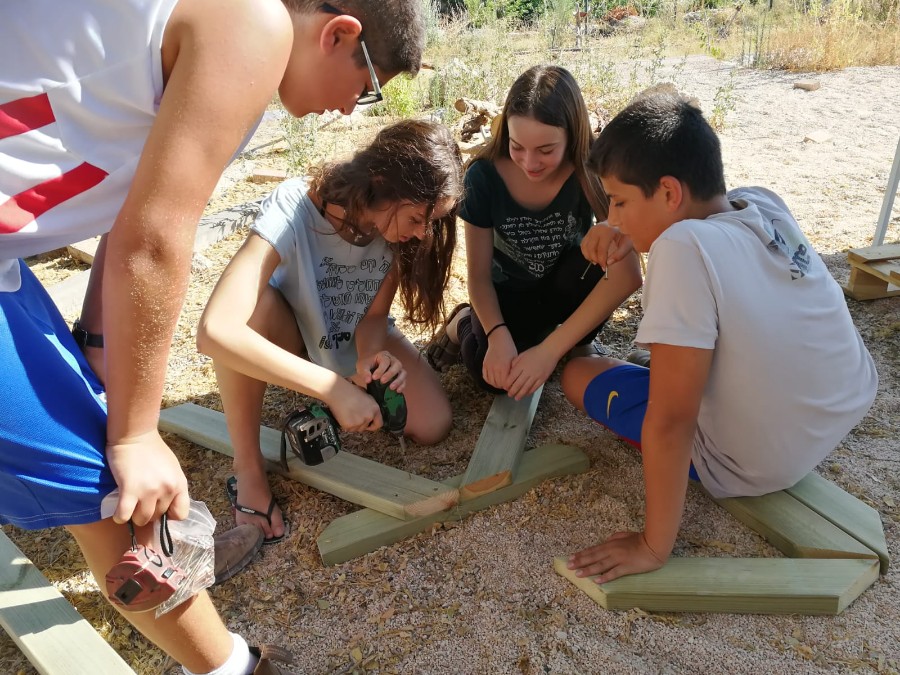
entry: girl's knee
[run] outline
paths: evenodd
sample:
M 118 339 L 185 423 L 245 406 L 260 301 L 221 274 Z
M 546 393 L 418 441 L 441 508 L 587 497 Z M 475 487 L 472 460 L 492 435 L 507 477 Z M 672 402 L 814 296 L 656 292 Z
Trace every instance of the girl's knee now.
M 587 385 L 595 374 L 587 372 L 584 361 L 589 357 L 584 358 L 575 358 L 570 360 L 563 368 L 560 379 L 560 386 L 566 398 L 569 402 L 580 410 L 584 410 L 583 403 L 584 395 Z
M 427 414 L 420 417 L 418 423 L 408 424 L 406 434 L 409 438 L 418 444 L 428 446 L 441 442 L 448 436 L 452 427 L 452 409 L 446 396 L 442 396 L 439 400 L 428 407 Z

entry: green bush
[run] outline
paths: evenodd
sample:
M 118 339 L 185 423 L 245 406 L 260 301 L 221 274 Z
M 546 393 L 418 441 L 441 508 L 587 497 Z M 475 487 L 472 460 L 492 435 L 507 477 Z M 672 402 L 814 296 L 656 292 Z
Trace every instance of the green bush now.
M 373 115 L 403 118 L 409 117 L 421 111 L 424 106 L 425 96 L 422 90 L 421 80 L 412 78 L 404 73 L 394 78 L 382 88 L 383 100 L 367 111 Z

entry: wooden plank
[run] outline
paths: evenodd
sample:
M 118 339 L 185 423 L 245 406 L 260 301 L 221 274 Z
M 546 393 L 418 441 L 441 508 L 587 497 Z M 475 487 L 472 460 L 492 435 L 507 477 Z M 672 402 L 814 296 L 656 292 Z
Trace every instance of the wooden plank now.
M 893 281 L 892 276 L 900 272 L 900 263 L 893 260 L 884 260 L 884 261 L 868 263 L 860 266 L 861 269 L 881 279 L 889 284 L 893 285 Z
M 841 287 L 846 295 L 860 301 L 890 297 L 896 295 L 900 295 L 900 289 L 892 290 L 888 281 L 867 271 L 869 267 L 851 263 L 851 271 L 848 284 Z
M 599 585 L 590 577 L 578 578 L 566 567 L 567 557 L 557 557 L 554 561 L 555 570 L 603 607 L 610 610 L 624 610 L 637 607 L 646 611 L 669 612 L 673 611 L 775 614 L 837 615 L 878 579 L 878 563 L 874 560 L 837 559 L 833 560 L 776 558 L 745 559 L 725 558 L 673 558 L 658 570 L 649 573 L 624 577 Z
M 876 510 L 813 471 L 794 486 L 785 491 L 797 500 L 842 530 L 878 555 L 881 574 L 886 574 L 891 563 L 880 514 Z
M 67 246 L 67 252 L 73 258 L 89 265 L 92 265 L 101 238 L 98 236 L 93 238 L 81 241 Z
M 523 453 L 527 436 L 543 389 L 543 384 L 536 392 L 518 401 L 506 395 L 496 396 L 475 446 L 472 456 L 460 484 L 460 500 L 465 501 L 510 485 Z
M 780 491 L 756 497 L 714 499 L 740 521 L 761 535 L 787 556 L 798 558 L 877 558 L 877 554 L 784 491 Z
M 524 453 L 515 481 L 510 485 L 464 502 L 447 512 L 408 521 L 400 521 L 386 516 L 370 509 L 361 510 L 336 519 L 329 524 L 317 540 L 320 554 L 324 565 L 335 565 L 363 555 L 429 529 L 435 523 L 459 520 L 476 511 L 519 497 L 548 478 L 583 472 L 589 467 L 589 461 L 580 449 L 563 445 L 544 445 Z M 458 476 L 444 482 L 449 486 L 458 484 L 462 477 Z
M 134 672 L 59 592 L 45 578 L 32 563 L 4 533 L 0 532 L 0 623 L 38 672 L 44 675 L 69 675 L 73 673 L 101 673 L 105 675 L 134 674 Z
M 900 243 L 866 247 L 848 250 L 848 260 L 863 263 L 868 263 L 900 258 Z
M 455 488 L 345 452 L 340 452 L 333 458 L 317 466 L 307 466 L 289 452 L 289 468 L 286 473 L 280 465 L 280 432 L 267 427 L 261 427 L 260 434 L 261 449 L 269 471 L 279 473 L 346 500 L 400 519 L 412 519 L 443 511 L 458 503 L 459 495 Z M 202 446 L 229 456 L 234 456 L 223 413 L 188 403 L 161 411 L 159 429 L 174 433 Z

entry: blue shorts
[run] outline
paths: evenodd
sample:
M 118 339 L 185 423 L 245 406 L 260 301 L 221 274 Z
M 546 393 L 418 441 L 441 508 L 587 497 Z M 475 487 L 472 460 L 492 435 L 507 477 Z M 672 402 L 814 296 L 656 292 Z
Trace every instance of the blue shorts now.
M 31 529 L 93 522 L 100 519 L 100 501 L 116 487 L 105 458 L 106 423 L 107 413 L 102 387 L 71 335 L 70 330 L 46 291 L 24 263 L 20 261 L 22 286 L 15 292 L 0 292 L 0 365 L 3 375 L 4 402 L 0 407 L 0 523 Z
M 640 449 L 641 445 L 641 433 L 649 396 L 650 369 L 632 364 L 624 364 L 612 368 L 595 377 L 587 386 L 584 395 L 583 404 L 586 412 L 593 420 L 608 428 L 618 436 Z M 691 463 L 689 477 L 694 480 L 700 479 Z

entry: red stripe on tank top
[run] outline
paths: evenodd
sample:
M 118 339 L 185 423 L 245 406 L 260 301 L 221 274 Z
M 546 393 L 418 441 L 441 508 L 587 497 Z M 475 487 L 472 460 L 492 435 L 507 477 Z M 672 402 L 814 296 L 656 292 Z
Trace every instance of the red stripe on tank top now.
M 87 163 L 83 163 L 59 177 L 45 181 L 28 190 L 11 197 L 0 205 L 0 234 L 8 234 L 17 232 L 57 205 L 97 185 L 108 175 L 105 171 Z
M 15 100 L 0 105 L 0 139 L 25 133 L 42 127 L 55 122 L 55 116 L 49 101 L 48 95 L 44 93 L 30 97 Z

